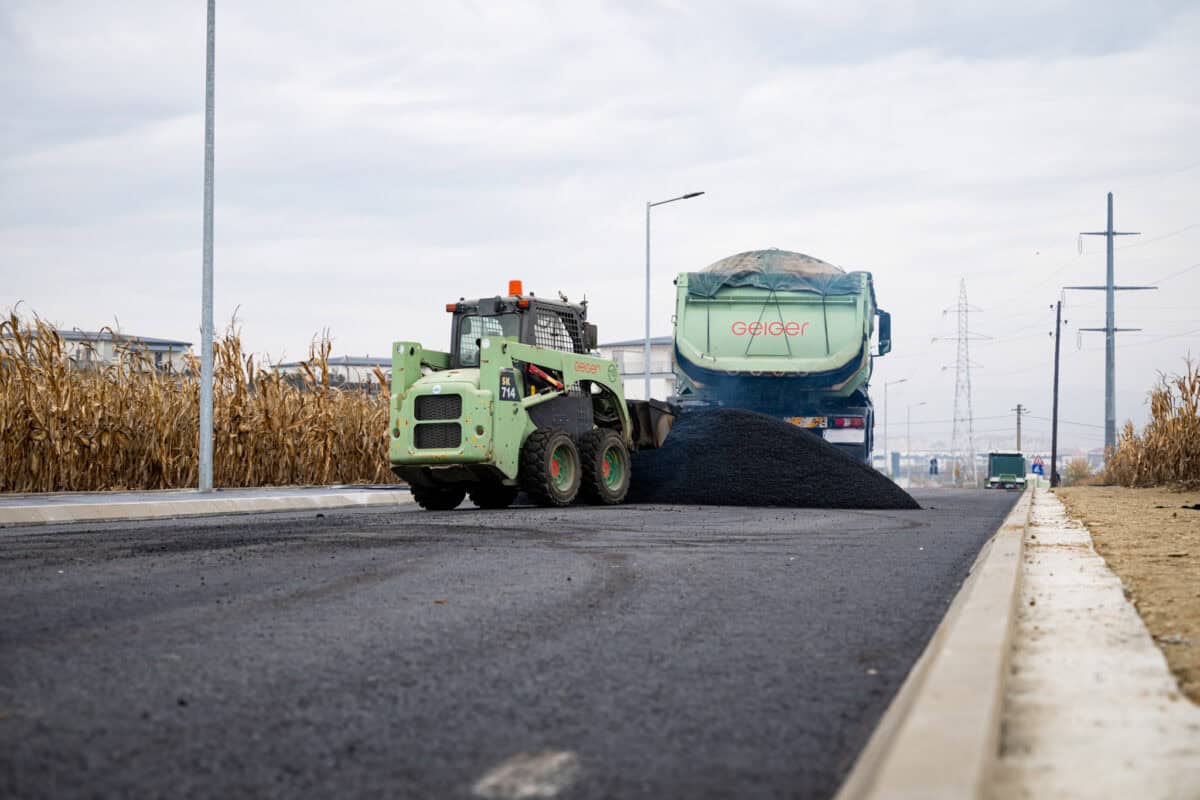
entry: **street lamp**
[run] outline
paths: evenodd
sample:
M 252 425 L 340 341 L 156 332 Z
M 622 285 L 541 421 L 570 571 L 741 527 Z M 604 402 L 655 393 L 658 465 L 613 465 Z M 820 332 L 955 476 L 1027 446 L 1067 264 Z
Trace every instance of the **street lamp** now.
M 905 382 L 908 378 L 901 378 L 896 380 L 885 382 L 884 387 L 884 439 L 885 471 L 889 476 L 893 477 L 892 472 L 890 454 L 888 446 L 888 386 Z
M 209 0 L 207 7 L 207 20 L 204 176 L 201 321 L 201 377 L 199 397 L 199 414 L 198 491 L 207 493 L 213 490 L 212 462 L 213 458 L 213 245 L 215 69 L 215 0 Z
M 908 456 L 909 466 L 909 475 L 910 481 L 912 471 L 911 467 L 912 457 L 911 434 L 911 408 L 927 405 L 927 401 L 922 401 L 918 403 L 908 405 L 906 411 L 906 451 Z
M 655 206 L 661 205 L 681 200 L 691 199 L 706 193 L 702 191 L 689 193 L 666 200 L 646 203 L 646 232 L 645 321 L 644 366 L 645 399 L 649 400 L 651 396 L 650 384 L 651 380 L 651 369 L 650 364 L 651 352 L 651 284 L 650 233 L 651 209 Z

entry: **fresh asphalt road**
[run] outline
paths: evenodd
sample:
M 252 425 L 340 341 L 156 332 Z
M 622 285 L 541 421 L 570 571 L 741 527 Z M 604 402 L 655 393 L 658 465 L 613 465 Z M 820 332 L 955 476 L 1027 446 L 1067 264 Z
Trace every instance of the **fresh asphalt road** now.
M 0 529 L 0 797 L 470 797 L 479 777 L 517 753 L 572 752 L 579 769 L 560 797 L 827 797 L 832 795 L 955 594 L 982 543 L 996 530 L 1017 496 L 979 491 L 916 492 L 924 510 L 895 512 L 647 506 L 430 513 L 406 508 Z

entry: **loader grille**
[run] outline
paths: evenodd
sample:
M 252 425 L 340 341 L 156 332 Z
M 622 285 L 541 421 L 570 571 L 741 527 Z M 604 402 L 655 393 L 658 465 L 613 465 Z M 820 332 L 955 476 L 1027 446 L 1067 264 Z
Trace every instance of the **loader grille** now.
M 417 420 L 447 420 L 458 419 L 462 412 L 462 399 L 460 395 L 448 394 L 446 395 L 424 395 L 416 397 L 415 408 L 415 416 Z
M 458 422 L 452 423 L 429 423 L 416 425 L 414 429 L 414 446 L 418 449 L 454 449 L 459 447 L 461 443 L 461 427 Z
M 578 321 L 573 315 L 566 313 L 557 313 L 551 310 L 539 310 L 536 315 L 534 330 L 535 346 L 566 352 L 587 353 Z

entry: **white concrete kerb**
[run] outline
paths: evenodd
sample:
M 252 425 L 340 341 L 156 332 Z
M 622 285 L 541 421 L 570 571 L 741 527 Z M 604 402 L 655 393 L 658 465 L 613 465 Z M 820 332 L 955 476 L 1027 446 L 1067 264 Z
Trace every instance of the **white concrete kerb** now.
M 405 491 L 387 490 L 382 491 L 352 490 L 343 492 L 322 491 L 314 494 L 291 493 L 275 496 L 239 497 L 203 496 L 157 500 L 152 499 L 135 501 L 105 500 L 99 495 L 95 502 L 42 503 L 0 507 L 0 526 L 151 519 L 222 514 L 259 513 L 332 509 L 354 507 L 396 506 L 412 502 L 411 494 Z

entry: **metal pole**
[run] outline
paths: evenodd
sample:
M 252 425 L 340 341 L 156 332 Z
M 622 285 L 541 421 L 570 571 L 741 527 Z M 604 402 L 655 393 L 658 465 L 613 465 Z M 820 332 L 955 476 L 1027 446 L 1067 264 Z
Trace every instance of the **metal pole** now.
M 895 478 L 891 463 L 888 435 L 888 388 L 890 385 L 905 382 L 908 378 L 901 378 L 893 381 L 885 381 L 884 386 L 884 438 L 885 460 L 885 474 Z
M 645 223 L 646 235 L 645 318 L 644 369 L 644 377 L 645 399 L 649 400 L 651 396 L 651 371 L 650 367 L 651 349 L 651 299 L 650 295 L 651 277 L 650 238 L 650 219 L 652 207 L 682 200 L 690 199 L 706 194 L 702 191 L 689 193 L 666 200 L 646 203 L 646 219 Z
M 1106 458 L 1115 445 L 1116 414 L 1115 409 L 1115 334 L 1114 243 L 1113 196 L 1110 191 L 1107 196 L 1107 227 L 1106 316 L 1106 363 L 1105 386 L 1105 446 Z
M 1135 232 L 1118 232 L 1114 230 L 1113 196 L 1110 191 L 1107 195 L 1107 225 L 1105 231 L 1091 232 L 1082 232 L 1081 235 L 1098 235 L 1106 237 L 1106 282 L 1104 286 L 1076 286 L 1062 287 L 1067 289 L 1104 290 L 1106 295 L 1106 322 L 1104 328 L 1078 328 L 1082 331 L 1104 331 L 1106 336 L 1105 381 L 1105 446 L 1106 456 L 1116 445 L 1115 376 L 1115 332 L 1132 331 L 1140 329 L 1119 329 L 1115 327 L 1115 290 L 1145 290 L 1157 288 L 1149 286 L 1115 286 L 1114 263 L 1114 236 L 1141 235 Z
M 911 408 L 926 405 L 926 401 L 922 401 L 917 403 L 906 406 L 906 447 L 908 458 L 908 475 L 911 480 L 912 468 L 912 462 L 913 456 L 911 442 Z
M 1059 485 L 1059 477 L 1057 467 L 1058 418 L 1059 384 L 1061 317 L 1061 299 L 1056 303 L 1056 318 L 1054 364 L 1051 445 L 1051 468 L 1050 483 L 1053 488 Z
M 213 207 L 214 185 L 214 126 L 215 104 L 214 100 L 215 66 L 215 0 L 208 0 L 207 19 L 206 91 L 205 108 L 205 164 L 204 187 L 202 303 L 201 334 L 201 373 L 199 423 L 199 492 L 211 492 L 213 488 L 212 462 L 213 452 Z
M 906 410 L 906 449 L 908 472 L 908 476 L 911 481 L 912 463 L 911 430 L 911 405 Z
M 651 400 L 651 384 L 650 369 L 651 347 L 651 280 L 650 227 L 651 203 L 647 201 L 645 228 L 646 232 L 645 253 L 646 268 L 645 273 L 645 331 L 644 354 L 644 400 Z

